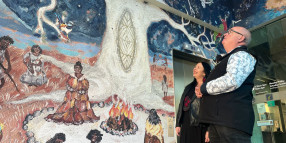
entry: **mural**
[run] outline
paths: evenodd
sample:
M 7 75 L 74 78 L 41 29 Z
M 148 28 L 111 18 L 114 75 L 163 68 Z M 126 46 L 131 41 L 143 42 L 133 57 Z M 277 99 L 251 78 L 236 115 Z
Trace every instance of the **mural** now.
M 208 22 L 214 25 L 218 26 L 227 24 L 228 27 L 236 25 L 238 26 L 242 26 L 247 28 L 251 28 L 268 21 L 282 15 L 286 13 L 286 2 L 282 0 L 281 1 L 271 0 L 240 0 L 238 1 L 234 0 L 230 1 L 224 0 L 215 1 L 211 0 L 164 0 L 168 5 L 182 12 L 187 13 L 206 22 Z M 172 19 L 179 23 L 184 22 L 180 18 L 175 16 L 176 15 L 169 14 Z M 198 33 L 199 31 L 193 29 L 197 26 L 190 24 L 189 28 L 192 32 L 189 31 L 189 33 Z
M 174 8 L 180 11 L 188 14 L 203 21 L 219 27 L 221 29 L 226 30 L 232 26 L 232 22 L 234 18 L 233 13 L 231 7 L 231 2 L 224 0 L 215 1 L 209 0 L 164 0 L 165 3 Z M 180 48 L 187 49 L 194 49 L 192 46 L 199 48 L 200 53 L 206 58 L 210 59 L 214 59 L 217 54 L 225 53 L 225 52 L 220 42 L 222 35 L 221 33 L 214 32 L 204 28 L 197 24 L 187 21 L 182 18 L 175 15 L 167 12 L 168 15 L 177 23 L 182 25 L 186 35 L 191 43 L 186 43 Z
M 172 72 L 168 58 L 163 59 L 164 70 L 170 72 L 161 78 L 165 81 L 152 81 L 151 77 L 146 38 L 146 31 L 152 21 L 157 21 L 163 17 L 170 18 L 157 8 L 145 7 L 144 2 L 129 1 L 127 6 L 124 0 L 115 2 L 110 0 L 68 1 L 46 0 L 36 1 L 30 0 L 13 2 L 4 0 L 0 2 L 1 9 L 0 14 L 1 46 L 1 94 L 0 103 L 1 141 L 6 142 L 51 142 L 58 140 L 65 142 L 131 142 L 138 140 L 149 142 L 175 142 L 174 133 L 168 134 L 168 120 L 174 120 L 173 101 L 174 101 Z M 144 14 L 144 10 L 152 13 L 158 13 L 157 18 L 146 17 L 146 21 L 142 21 L 136 16 Z
M 286 13 L 286 1 L 280 0 L 282 1 L 270 0 L 244 0 L 240 1 L 233 1 L 233 10 L 235 14 L 236 24 L 247 28 L 251 28 L 275 18 L 282 15 Z
M 149 26 L 147 33 L 149 51 L 149 60 L 152 65 L 151 71 L 152 75 L 152 79 L 158 81 L 162 81 L 162 90 L 164 91 L 164 95 L 168 94 L 167 90 L 166 85 L 173 87 L 173 82 L 169 84 L 164 84 L 165 76 L 167 80 L 171 79 L 172 82 L 174 78 L 167 73 L 169 73 L 167 69 L 171 69 L 171 75 L 173 74 L 172 71 L 173 60 L 172 57 L 172 50 L 174 49 L 182 51 L 199 56 L 209 59 L 215 59 L 217 55 L 225 53 L 220 41 L 222 37 L 222 33 L 217 33 L 209 30 L 199 25 L 186 20 L 171 13 L 165 11 L 176 24 L 176 26 L 165 20 L 154 22 Z M 161 3 L 165 3 L 174 8 L 218 27 L 224 30 L 226 30 L 231 26 L 233 15 L 231 8 L 230 9 L 231 4 L 225 0 L 216 1 L 192 0 L 165 0 Z
M 64 0 L 60 1 L 56 0 L 17 0 L 13 1 L 1 0 L 0 5 L 0 38 L 0 61 L 1 65 L 0 76 L 1 80 L 0 91 L 0 138 L 4 142 L 52 142 L 57 139 L 66 142 L 132 142 L 136 140 L 144 142 L 175 142 L 174 127 L 174 87 L 172 50 L 175 49 L 206 58 L 212 59 L 218 54 L 224 52 L 223 48 L 218 45 L 221 34 L 212 32 L 200 26 L 173 15 L 158 8 L 147 4 L 142 1 L 118 0 L 88 0 L 76 1 Z M 203 1 L 184 1 L 166 0 L 165 3 L 222 28 L 227 29 L 233 16 L 227 7 L 219 4 L 227 2 L 221 0 L 217 2 Z M 217 13 L 211 15 L 210 10 Z M 205 10 L 208 7 L 210 11 Z

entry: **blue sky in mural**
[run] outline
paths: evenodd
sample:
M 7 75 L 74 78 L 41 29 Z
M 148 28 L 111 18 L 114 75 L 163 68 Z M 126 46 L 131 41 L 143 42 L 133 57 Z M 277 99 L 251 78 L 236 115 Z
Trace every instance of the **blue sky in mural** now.
M 56 6 L 51 10 L 47 10 L 44 14 L 45 17 L 49 19 L 52 23 L 56 23 L 56 21 L 60 21 L 59 25 L 64 24 L 72 27 L 72 31 L 67 36 L 71 42 L 66 43 L 60 39 L 56 30 L 45 22 L 43 22 L 43 28 L 45 33 L 47 43 L 39 44 L 45 50 L 57 49 L 61 53 L 70 56 L 77 56 L 81 58 L 89 58 L 97 55 L 101 48 L 102 39 L 106 26 L 106 16 L 105 11 L 106 5 L 104 0 L 75 1 L 62 0 L 60 1 L 52 0 L 56 2 Z M 3 0 L 0 4 L 2 10 L 0 11 L 1 35 L 9 35 L 17 38 L 14 45 L 20 49 L 24 49 L 39 42 L 41 35 L 36 33 L 35 30 L 39 25 L 37 12 L 42 8 L 51 4 L 51 0 L 39 1 L 37 0 Z
M 91 42 L 95 42 L 94 38 L 102 37 L 106 26 L 106 18 L 105 9 L 106 5 L 104 0 L 75 1 L 62 0 L 60 1 L 56 1 L 57 3 L 56 7 L 52 11 L 47 11 L 45 15 L 52 21 L 55 21 L 57 18 L 57 16 L 61 16 L 64 12 L 66 16 L 67 14 L 66 22 L 72 22 L 73 24 L 72 32 L 70 33 L 69 37 L 72 41 Z M 43 1 L 41 2 L 37 0 L 3 0 L 7 7 L 11 9 L 15 14 L 29 26 L 34 30 L 38 24 L 37 19 L 37 12 L 39 8 L 49 5 L 52 2 L 49 0 Z M 45 24 L 44 25 L 45 31 L 47 28 L 47 35 L 50 40 L 55 40 L 58 36 L 53 28 Z M 97 42 L 101 41 L 96 41 Z
M 273 3 L 279 3 L 273 0 L 244 0 L 242 1 L 233 1 L 233 10 L 235 14 L 235 18 L 237 22 L 239 20 L 242 20 L 235 25 L 242 26 L 247 28 L 251 28 L 258 25 L 268 21 L 284 14 L 286 14 L 286 5 L 279 5 L 282 7 L 270 8 L 270 7 L 267 9 L 266 1 L 273 1 Z

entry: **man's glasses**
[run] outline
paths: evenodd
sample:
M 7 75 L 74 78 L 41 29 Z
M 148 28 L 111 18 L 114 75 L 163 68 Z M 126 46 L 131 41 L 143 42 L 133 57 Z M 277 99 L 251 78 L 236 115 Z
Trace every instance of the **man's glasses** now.
M 226 32 L 229 34 L 232 32 L 236 33 L 240 35 L 244 36 L 244 35 L 232 29 L 230 29 Z

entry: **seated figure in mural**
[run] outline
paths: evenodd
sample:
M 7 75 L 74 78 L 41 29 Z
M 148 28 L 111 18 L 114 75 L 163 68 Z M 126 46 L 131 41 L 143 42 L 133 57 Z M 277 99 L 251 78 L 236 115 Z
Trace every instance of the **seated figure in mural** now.
M 67 90 L 64 98 L 64 102 L 60 105 L 56 112 L 53 114 L 48 115 L 45 119 L 48 121 L 53 121 L 59 123 L 72 124 L 77 125 L 81 124 L 85 122 L 94 122 L 98 121 L 101 117 L 96 116 L 93 111 L 90 104 L 88 95 L 89 83 L 88 81 L 82 73 L 83 66 L 82 68 L 81 62 L 78 61 L 74 66 L 74 71 L 75 71 L 74 75 L 70 75 L 68 79 L 66 84 Z
M 24 59 L 23 61 L 24 63 L 27 67 L 27 71 L 21 76 L 20 81 L 29 85 L 30 86 L 39 86 L 44 84 L 47 82 L 47 78 L 45 73 L 44 70 L 44 63 L 43 59 L 41 55 L 42 54 L 42 50 L 39 45 L 33 45 L 31 49 L 31 52 L 29 52 L 24 55 Z
M 149 115 L 146 121 L 145 130 L 144 143 L 164 143 L 163 129 L 162 124 L 160 118 L 157 113 L 155 109 L 151 109 L 149 113 Z

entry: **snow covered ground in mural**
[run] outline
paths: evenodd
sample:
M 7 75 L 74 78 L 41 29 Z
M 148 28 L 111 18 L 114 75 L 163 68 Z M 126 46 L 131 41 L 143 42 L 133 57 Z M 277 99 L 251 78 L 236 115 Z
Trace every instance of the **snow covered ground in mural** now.
M 109 134 L 104 131 L 99 127 L 102 121 L 105 121 L 110 116 L 108 115 L 111 105 L 107 107 L 101 108 L 97 107 L 93 108 L 95 115 L 99 115 L 101 119 L 95 123 L 85 123 L 79 126 L 75 125 L 70 125 L 68 126 L 64 124 L 58 124 L 51 122 L 47 122 L 44 118 L 49 114 L 54 112 L 48 112 L 37 117 L 31 120 L 27 125 L 29 131 L 33 132 L 36 140 L 40 142 L 45 142 L 51 138 L 57 133 L 64 133 L 66 136 L 66 141 L 64 142 L 71 143 L 87 143 L 91 141 L 86 138 L 89 131 L 93 129 L 99 130 L 103 135 L 101 143 L 120 143 L 142 142 L 144 141 L 145 129 L 145 125 L 148 114 L 143 111 L 136 110 L 132 109 L 134 114 L 133 122 L 138 125 L 138 130 L 135 135 L 127 135 L 123 137 Z M 163 117 L 159 115 L 161 120 L 164 131 L 164 142 L 169 143 L 175 142 L 175 139 L 172 137 L 168 137 L 167 126 L 167 120 L 168 116 Z
M 151 92 L 144 92 L 141 94 L 130 94 L 130 95 L 125 93 L 124 91 L 119 94 L 116 94 L 121 98 L 132 104 L 140 104 L 144 106 L 145 108 L 150 109 L 154 108 L 155 109 L 164 109 L 165 111 L 172 112 L 174 111 L 174 107 L 167 104 L 163 101 L 163 95 L 164 95 L 162 90 L 159 90 L 162 88 L 161 84 L 162 83 L 157 81 L 153 81 L 153 87 Z M 22 100 L 13 101 L 10 103 L 15 104 L 19 104 L 36 101 L 43 100 L 52 100 L 58 102 L 63 102 L 66 90 L 58 90 L 60 91 L 55 91 L 50 93 L 44 94 L 42 94 L 32 95 Z M 93 90 L 95 89 L 90 88 L 89 91 L 89 96 L 91 101 L 103 101 L 108 98 L 111 94 L 102 95 L 98 94 L 93 94 L 99 91 Z M 174 90 L 173 88 L 169 88 L 169 90 L 168 94 L 170 95 L 174 95 Z M 90 83 L 90 87 L 93 87 L 96 83 L 89 81 Z M 93 78 L 89 78 L 88 74 L 86 74 L 87 79 L 91 79 Z M 93 70 L 93 67 L 88 69 Z M 69 66 L 72 67 L 72 65 Z

